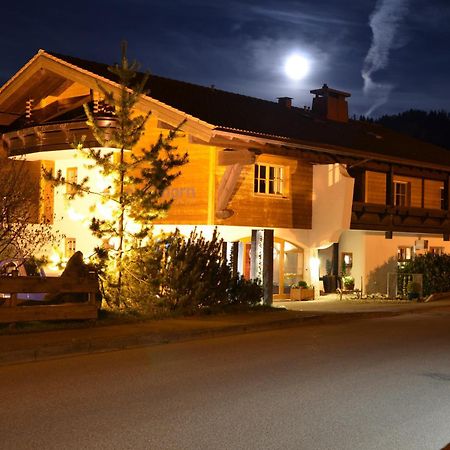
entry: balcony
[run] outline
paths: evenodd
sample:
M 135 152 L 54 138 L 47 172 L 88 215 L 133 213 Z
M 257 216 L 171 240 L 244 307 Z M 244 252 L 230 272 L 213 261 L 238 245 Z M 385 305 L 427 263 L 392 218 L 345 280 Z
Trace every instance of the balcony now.
M 351 229 L 358 229 L 384 231 L 390 231 L 424 233 L 437 233 L 439 234 L 448 233 L 450 229 L 450 212 L 445 210 L 394 206 L 360 202 L 353 202 L 352 208 Z
M 94 147 L 99 145 L 94 137 L 92 132 L 85 121 L 76 120 L 78 121 L 51 122 L 53 123 L 35 125 L 4 133 L 2 138 L 4 148 L 9 156 L 15 156 L 45 151 L 57 151 L 71 148 L 83 140 L 86 147 Z M 97 117 L 97 123 L 101 128 L 110 131 L 116 127 L 116 119 L 112 117 Z

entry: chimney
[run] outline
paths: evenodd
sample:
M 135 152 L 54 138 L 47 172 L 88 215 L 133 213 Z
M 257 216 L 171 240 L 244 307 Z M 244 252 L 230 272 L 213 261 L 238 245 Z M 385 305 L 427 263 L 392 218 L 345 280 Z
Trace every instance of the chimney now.
M 288 97 L 278 97 L 278 104 L 286 108 L 291 108 L 292 106 L 292 98 Z
M 346 100 L 351 94 L 333 89 L 329 88 L 325 83 L 322 88 L 310 91 L 310 93 L 315 94 L 312 104 L 312 112 L 318 117 L 325 119 L 341 122 L 348 122 L 348 105 Z

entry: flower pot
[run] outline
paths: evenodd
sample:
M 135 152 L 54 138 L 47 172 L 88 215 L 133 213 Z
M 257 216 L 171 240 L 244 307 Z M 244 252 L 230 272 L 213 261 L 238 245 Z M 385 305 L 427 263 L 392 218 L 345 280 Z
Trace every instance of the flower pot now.
M 314 299 L 314 288 L 291 288 L 290 293 L 290 300 L 300 301 Z

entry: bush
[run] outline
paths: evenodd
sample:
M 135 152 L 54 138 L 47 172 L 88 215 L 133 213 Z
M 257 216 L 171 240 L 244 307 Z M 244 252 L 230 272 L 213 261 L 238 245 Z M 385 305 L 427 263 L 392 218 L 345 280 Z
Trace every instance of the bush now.
M 439 255 L 428 253 L 424 255 L 417 256 L 412 260 L 406 263 L 401 273 L 407 274 L 418 273 L 423 274 L 423 295 L 429 295 L 433 293 L 444 292 L 450 292 L 450 255 L 447 254 Z
M 253 306 L 261 302 L 263 295 L 263 290 L 258 281 L 252 280 L 248 280 L 241 276 L 242 277 L 237 277 L 231 280 L 229 289 L 228 293 L 229 299 L 230 304 Z
M 295 289 L 300 288 L 307 288 L 309 287 L 306 281 L 301 280 L 296 283 L 295 283 L 290 287 Z
M 222 254 L 223 242 L 219 237 L 216 230 L 213 234 L 212 239 L 208 241 L 194 230 L 187 240 L 177 231 L 168 239 L 165 253 L 162 261 L 160 285 L 160 293 L 171 310 L 180 309 L 186 311 L 193 311 L 201 307 L 226 304 L 228 299 L 228 290 L 231 278 L 231 270 Z
M 147 246 L 131 249 L 124 257 L 122 299 L 121 303 L 128 309 L 141 313 L 157 315 L 175 312 L 189 314 L 199 311 L 221 308 L 230 305 L 254 306 L 260 302 L 264 292 L 257 281 L 247 280 L 242 277 L 232 277 L 231 269 L 223 255 L 223 240 L 219 238 L 216 230 L 210 240 L 205 239 L 202 234 L 194 230 L 187 239 L 178 231 L 155 238 L 148 236 Z
M 416 294 L 420 293 L 421 287 L 420 283 L 411 281 L 410 280 L 407 284 L 407 292 L 410 293 Z

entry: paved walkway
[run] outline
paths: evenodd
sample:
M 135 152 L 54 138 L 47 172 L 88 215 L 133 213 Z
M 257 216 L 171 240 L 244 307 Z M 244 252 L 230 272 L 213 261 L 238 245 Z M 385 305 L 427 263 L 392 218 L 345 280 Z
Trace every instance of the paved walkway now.
M 336 297 L 328 296 L 313 301 L 293 302 L 277 302 L 273 304 L 280 311 L 193 317 L 148 321 L 144 322 L 105 326 L 100 325 L 82 328 L 22 333 L 15 333 L 0 335 L 0 365 L 20 363 L 80 354 L 118 350 L 129 348 L 195 339 L 200 338 L 294 326 L 298 326 L 302 324 L 332 322 L 362 318 L 381 317 L 400 314 L 425 312 L 442 308 L 450 311 L 450 297 L 432 303 L 390 302 L 376 302 L 345 300 L 339 301 Z

